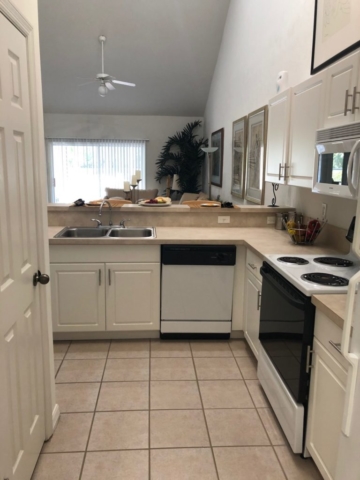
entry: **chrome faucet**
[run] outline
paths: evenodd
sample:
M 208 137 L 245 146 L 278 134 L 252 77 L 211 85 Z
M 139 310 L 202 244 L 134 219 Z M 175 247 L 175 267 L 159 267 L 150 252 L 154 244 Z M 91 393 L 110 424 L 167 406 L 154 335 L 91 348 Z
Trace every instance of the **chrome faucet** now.
M 109 209 L 109 226 L 111 226 L 113 225 L 112 220 L 112 208 L 110 202 L 106 199 L 104 199 L 101 204 L 99 210 L 99 214 L 97 215 L 101 216 L 102 214 L 102 209 L 105 202 L 108 205 Z
M 91 219 L 91 221 L 97 222 L 97 226 L 99 229 L 102 225 L 102 222 L 100 220 L 96 219 Z
M 128 219 L 124 219 L 122 220 L 121 220 L 119 224 L 120 228 L 126 228 L 125 223 L 127 220 L 128 222 Z

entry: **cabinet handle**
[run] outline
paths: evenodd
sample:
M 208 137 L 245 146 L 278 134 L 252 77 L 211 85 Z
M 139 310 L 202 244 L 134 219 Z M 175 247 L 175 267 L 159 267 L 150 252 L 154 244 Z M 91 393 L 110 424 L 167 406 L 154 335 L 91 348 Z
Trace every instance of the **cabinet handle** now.
M 108 273 L 109 286 L 111 286 L 111 271 L 109 268 Z
M 248 263 L 249 266 L 254 270 L 257 268 L 255 264 L 251 263 Z
M 330 340 L 329 343 L 332 347 L 333 347 L 342 355 L 341 347 L 341 343 L 336 343 Z
M 99 270 L 99 286 L 101 286 L 102 280 L 102 273 L 100 268 Z
M 347 116 L 347 112 L 352 112 L 352 109 L 348 109 L 347 107 L 348 103 L 348 99 L 349 97 L 353 97 L 353 95 L 349 94 L 349 90 L 346 90 L 345 99 L 344 116 Z
M 281 174 L 282 167 L 283 169 L 284 167 L 280 162 L 279 165 L 279 170 L 278 179 L 281 180 L 281 178 L 286 178 L 282 175 Z
M 360 95 L 360 90 L 358 93 L 357 91 L 357 87 L 355 86 L 353 90 L 352 111 L 351 109 L 351 113 L 354 114 L 355 114 L 355 110 L 359 110 L 359 107 L 356 107 L 356 96 L 359 95 Z
M 289 174 L 287 172 L 289 168 L 290 170 L 290 166 L 289 165 L 285 165 L 284 168 L 284 179 L 285 179 L 289 178 Z
M 260 310 L 261 306 L 261 299 L 262 295 L 260 291 L 258 291 L 257 306 L 257 310 Z
M 313 365 L 310 364 L 310 358 L 311 354 L 315 351 L 312 350 L 310 345 L 308 345 L 307 348 L 306 366 L 306 373 L 309 373 L 310 369 L 313 368 Z

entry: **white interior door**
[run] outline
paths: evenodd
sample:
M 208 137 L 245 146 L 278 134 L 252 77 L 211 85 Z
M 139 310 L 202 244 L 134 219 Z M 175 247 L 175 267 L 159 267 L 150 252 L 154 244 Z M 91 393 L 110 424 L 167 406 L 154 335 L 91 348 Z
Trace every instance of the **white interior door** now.
M 28 64 L 26 38 L 0 13 L 0 233 L 0 390 L 0 446 L 3 456 L 0 468 L 3 477 L 12 480 L 29 480 L 44 439 L 44 393 L 41 334 L 38 287 L 33 287 L 32 278 L 38 267 L 37 252 L 37 240 L 35 224 L 35 204 L 29 97 Z

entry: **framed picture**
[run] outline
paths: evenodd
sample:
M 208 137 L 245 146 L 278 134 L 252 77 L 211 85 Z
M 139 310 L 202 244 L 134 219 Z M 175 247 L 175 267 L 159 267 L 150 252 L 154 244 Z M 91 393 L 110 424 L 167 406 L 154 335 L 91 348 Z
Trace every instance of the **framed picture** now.
M 248 115 L 247 138 L 246 172 L 245 191 L 245 199 L 258 204 L 262 204 L 264 199 L 264 176 L 265 164 L 266 144 L 268 107 L 264 106 Z
M 313 38 L 312 62 L 311 67 L 311 74 L 314 74 L 328 66 L 360 46 L 360 4 L 359 0 L 315 0 L 315 8 Z
M 223 128 L 216 131 L 211 134 L 211 146 L 219 149 L 213 153 L 212 152 L 211 159 L 211 184 L 215 186 L 222 187 L 223 156 L 224 134 L 224 128 Z
M 244 197 L 244 174 L 245 170 L 246 148 L 246 135 L 247 117 L 245 116 L 233 122 L 232 141 L 232 170 L 231 193 L 234 196 L 242 198 Z

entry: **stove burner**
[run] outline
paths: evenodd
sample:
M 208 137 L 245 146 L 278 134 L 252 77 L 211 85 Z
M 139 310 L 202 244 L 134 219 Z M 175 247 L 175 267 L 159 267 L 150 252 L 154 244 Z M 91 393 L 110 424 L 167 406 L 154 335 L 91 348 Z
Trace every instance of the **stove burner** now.
M 304 274 L 300 277 L 303 279 L 314 283 L 330 286 L 337 287 L 347 286 L 349 282 L 348 281 L 348 280 L 342 277 L 337 276 L 326 273 L 310 273 L 306 274 Z
M 341 258 L 333 257 L 318 257 L 314 259 L 314 262 L 326 265 L 338 267 L 349 267 L 353 266 L 353 262 L 349 260 Z
M 277 260 L 281 262 L 293 264 L 298 265 L 305 265 L 309 263 L 308 261 L 300 257 L 295 257 L 285 256 L 283 257 L 279 257 Z

